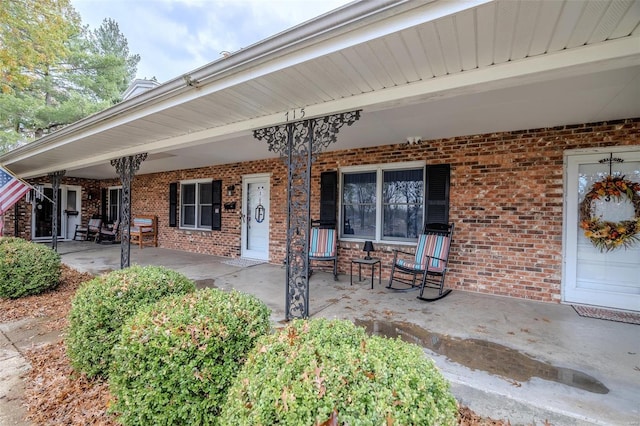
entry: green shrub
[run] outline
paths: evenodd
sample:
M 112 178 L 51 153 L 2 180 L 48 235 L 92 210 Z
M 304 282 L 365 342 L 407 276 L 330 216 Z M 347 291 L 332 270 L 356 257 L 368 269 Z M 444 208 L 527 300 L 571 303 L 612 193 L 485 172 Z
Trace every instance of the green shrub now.
M 313 425 L 328 424 L 351 425 L 456 425 L 456 403 L 448 388 L 448 383 L 419 347 L 405 342 L 376 336 L 368 337 L 363 329 L 344 321 L 321 320 L 295 321 L 276 334 L 264 337 L 258 342 L 230 390 L 220 420 L 223 425 Z
M 195 283 L 179 273 L 160 266 L 133 266 L 100 276 L 86 283 L 78 289 L 73 300 L 69 316 L 69 327 L 66 342 L 68 355 L 74 368 L 85 373 L 90 377 L 107 374 L 112 357 L 111 352 L 120 337 L 122 325 L 142 307 L 155 302 L 164 297 L 176 294 L 181 295 L 195 291 Z
M 127 322 L 123 329 L 121 341 L 114 347 L 114 360 L 109 377 L 110 389 L 116 400 L 113 406 L 113 411 L 120 414 L 119 421 L 126 425 L 165 425 L 169 424 L 194 425 L 216 425 L 221 403 L 225 402 L 227 390 L 257 339 L 270 330 L 270 313 L 265 304 L 252 296 L 233 291 L 228 293 L 215 289 L 205 289 L 186 296 L 167 298 L 141 311 Z
M 17 298 L 25 296 L 39 294 L 45 291 L 56 287 L 59 283 L 61 271 L 61 263 L 59 254 L 53 250 L 41 244 L 34 243 L 18 238 L 0 237 L 0 297 L 9 298 Z

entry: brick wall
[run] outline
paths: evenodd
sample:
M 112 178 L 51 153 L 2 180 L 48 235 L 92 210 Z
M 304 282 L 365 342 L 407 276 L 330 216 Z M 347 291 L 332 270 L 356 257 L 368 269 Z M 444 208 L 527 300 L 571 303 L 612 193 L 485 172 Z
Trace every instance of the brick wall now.
M 239 257 L 241 253 L 241 225 L 242 175 L 271 173 L 270 203 L 272 208 L 270 220 L 270 228 L 271 248 L 270 257 L 273 262 L 281 262 L 284 257 L 285 249 L 282 241 L 286 241 L 284 226 L 286 222 L 286 210 L 282 208 L 286 203 L 286 168 L 281 160 L 274 159 L 247 163 L 240 163 L 136 176 L 132 183 L 132 216 L 139 214 L 150 214 L 158 216 L 158 242 L 161 247 L 228 257 Z M 218 231 L 204 231 L 181 229 L 177 227 L 169 227 L 169 183 L 195 179 L 222 180 L 223 193 L 222 198 L 223 203 L 236 202 L 236 210 L 222 210 L 222 229 Z M 235 185 L 234 196 L 228 196 L 226 190 L 229 185 Z M 178 224 L 180 214 L 178 210 Z
M 451 187 L 450 220 L 456 224 L 447 285 L 459 289 L 545 301 L 559 301 L 561 280 L 563 181 L 563 152 L 569 149 L 640 144 L 640 119 L 630 120 L 498 133 L 425 141 L 419 145 L 392 145 L 353 150 L 334 151 L 320 155 L 314 164 L 312 180 L 312 217 L 318 217 L 320 172 L 348 166 L 424 160 L 429 164 L 451 164 Z M 240 256 L 241 219 L 240 214 L 242 175 L 271 172 L 270 262 L 278 264 L 285 258 L 286 190 L 286 169 L 280 159 L 274 159 L 135 177 L 133 188 L 133 213 L 156 214 L 159 218 L 160 233 L 159 242 L 162 247 L 233 257 Z M 230 199 L 223 190 L 223 202 L 236 201 L 239 208 L 232 212 L 223 211 L 222 231 L 188 231 L 168 227 L 168 188 L 170 182 L 198 178 L 222 179 L 224 188 L 231 184 L 237 185 L 235 195 Z M 348 274 L 351 258 L 361 256 L 362 242 L 339 241 L 339 270 Z M 375 255 L 382 258 L 383 278 L 388 278 L 394 245 L 376 244 Z
M 395 145 L 329 152 L 319 156 L 313 167 L 312 186 L 312 217 L 318 217 L 320 173 L 348 166 L 425 160 L 427 164 L 451 164 L 450 219 L 456 225 L 446 286 L 464 290 L 544 301 L 560 302 L 562 265 L 563 154 L 566 150 L 595 147 L 640 145 L 640 118 L 627 120 L 488 134 L 424 141 L 418 145 Z M 132 214 L 153 214 L 158 216 L 160 247 L 231 257 L 240 256 L 242 176 L 248 174 L 271 173 L 270 204 L 270 263 L 281 264 L 286 253 L 286 168 L 280 159 L 260 161 L 136 176 L 132 184 Z M 168 227 L 169 187 L 170 182 L 199 178 L 222 179 L 223 202 L 237 201 L 236 211 L 222 211 L 222 231 L 190 231 Z M 339 268 L 342 274 L 349 272 L 350 259 L 362 256 L 362 242 L 339 241 Z M 394 245 L 376 244 L 375 256 L 382 258 L 383 279 L 388 278 Z M 237 187 L 232 197 L 227 196 L 225 188 L 232 184 Z M 101 186 L 118 185 L 115 181 L 102 181 Z M 83 216 L 98 208 L 92 204 Z

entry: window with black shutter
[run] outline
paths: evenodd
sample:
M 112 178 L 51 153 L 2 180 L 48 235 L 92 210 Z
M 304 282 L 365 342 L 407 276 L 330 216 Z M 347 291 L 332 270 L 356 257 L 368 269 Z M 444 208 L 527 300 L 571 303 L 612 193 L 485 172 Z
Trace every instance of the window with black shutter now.
M 217 180 L 215 181 L 200 179 L 192 181 L 184 181 L 180 183 L 180 195 L 179 199 L 180 211 L 180 219 L 179 224 L 180 228 L 203 230 L 221 230 L 221 181 Z
M 107 213 L 108 205 L 107 192 L 107 188 L 101 188 L 101 218 L 104 223 L 107 223 L 109 219 Z
M 177 227 L 177 219 L 178 197 L 177 191 L 178 183 L 174 182 L 170 183 L 169 190 L 169 227 Z
M 221 230 L 222 218 L 222 180 L 214 180 L 212 183 L 212 211 L 211 230 Z
M 426 167 L 426 182 L 425 205 L 425 223 L 448 223 L 449 219 L 449 198 L 450 176 L 450 165 L 444 164 L 442 165 L 432 165 Z
M 341 237 L 346 238 L 371 239 L 379 241 L 415 241 L 422 231 L 424 224 L 438 222 L 447 223 L 449 218 L 450 165 L 438 165 L 426 166 L 420 162 L 407 162 L 377 165 L 346 167 L 341 170 L 341 204 L 342 214 L 340 218 Z
M 321 225 L 330 226 L 335 227 L 337 219 L 338 176 L 337 171 L 329 171 L 321 173 L 320 202 L 320 221 Z

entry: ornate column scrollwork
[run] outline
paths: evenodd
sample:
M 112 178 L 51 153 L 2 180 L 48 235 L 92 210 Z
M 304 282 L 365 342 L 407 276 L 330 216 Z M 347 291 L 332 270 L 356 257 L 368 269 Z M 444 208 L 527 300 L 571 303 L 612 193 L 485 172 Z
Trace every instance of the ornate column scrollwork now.
M 58 219 L 58 208 L 60 200 L 58 195 L 62 177 L 66 174 L 66 170 L 63 170 L 54 172 L 48 174 L 51 181 L 53 193 L 52 202 L 53 200 L 52 215 L 52 249 L 57 251 L 58 235 L 59 226 Z
M 130 266 L 130 232 L 131 210 L 131 182 L 136 173 L 139 169 L 141 164 L 147 157 L 147 153 L 137 154 L 138 155 L 129 156 L 111 160 L 111 165 L 114 166 L 120 177 L 122 185 L 122 200 L 120 208 L 120 226 L 122 227 L 121 236 L 121 270 Z
M 308 252 L 310 221 L 311 167 L 316 155 L 333 143 L 337 141 L 337 134 L 343 125 L 351 125 L 360 118 L 360 110 L 306 120 L 255 130 L 254 137 L 268 143 L 270 151 L 278 153 L 286 162 L 288 173 L 287 195 L 286 270 L 286 298 L 285 305 L 286 319 L 309 317 L 309 288 L 308 284 L 309 268 Z

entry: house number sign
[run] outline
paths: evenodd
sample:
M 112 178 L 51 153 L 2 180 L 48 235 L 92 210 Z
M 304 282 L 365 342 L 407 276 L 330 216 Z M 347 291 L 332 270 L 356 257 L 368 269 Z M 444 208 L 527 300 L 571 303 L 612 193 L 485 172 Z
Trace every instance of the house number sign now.
M 264 206 L 262 204 L 263 189 L 262 185 L 259 189 L 258 205 L 255 209 L 255 214 L 254 214 L 256 222 L 258 223 L 262 223 L 264 221 L 266 214 Z
M 294 109 L 286 112 L 285 115 L 285 119 L 287 122 L 291 120 L 291 121 L 300 120 L 304 118 L 305 116 L 305 108 L 301 108 L 297 109 Z

